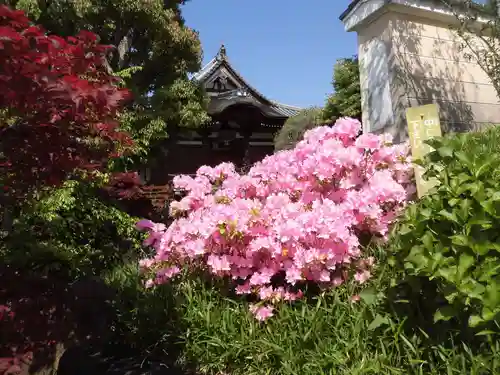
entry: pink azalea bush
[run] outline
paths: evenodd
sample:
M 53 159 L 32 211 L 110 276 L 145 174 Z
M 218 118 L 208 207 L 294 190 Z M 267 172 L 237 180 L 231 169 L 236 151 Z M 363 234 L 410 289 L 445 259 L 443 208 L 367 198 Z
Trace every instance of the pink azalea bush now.
M 188 193 L 183 199 L 171 204 L 171 214 L 177 219 L 168 227 L 145 220 L 138 223 L 138 228 L 149 231 L 146 245 L 155 247 L 156 255 L 140 262 L 141 269 L 153 275 L 146 283 L 148 287 L 165 283 L 186 267 L 206 270 L 215 277 L 230 277 L 233 281 L 237 294 L 253 294 L 260 302 L 250 307 L 250 311 L 261 321 L 273 315 L 273 304 L 279 301 L 292 301 L 302 296 L 301 287 L 307 282 L 314 282 L 323 287 L 334 287 L 344 283 L 352 274 L 357 282 L 362 283 L 369 278 L 374 259 L 363 256 L 360 234 L 384 237 L 395 216 L 415 190 L 411 182 L 412 172 L 407 145 L 392 145 L 390 137 L 386 135 L 365 134 L 358 137 L 361 125 L 357 120 L 344 118 L 338 120 L 333 127 L 318 127 L 308 131 L 294 149 L 278 152 L 255 164 L 246 175 L 238 175 L 233 164 L 223 163 L 215 167 L 201 166 L 194 178 L 187 176 L 177 176 L 174 180 L 175 187 Z

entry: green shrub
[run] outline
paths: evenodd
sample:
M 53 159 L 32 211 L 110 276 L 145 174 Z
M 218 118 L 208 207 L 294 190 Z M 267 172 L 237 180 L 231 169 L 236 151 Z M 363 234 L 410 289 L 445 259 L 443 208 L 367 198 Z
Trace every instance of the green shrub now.
M 315 107 L 311 107 L 300 112 L 296 115 L 288 119 L 277 134 L 274 141 L 276 151 L 284 150 L 293 148 L 303 137 L 304 133 L 308 130 L 318 126 L 324 123 L 323 118 L 323 112 L 321 108 Z
M 183 341 L 185 362 L 196 364 L 203 374 L 220 374 L 321 375 L 388 374 L 414 375 L 429 374 L 494 374 L 500 372 L 500 346 L 498 342 L 485 343 L 473 349 L 466 343 L 447 344 L 437 343 L 421 332 L 407 333 L 403 330 L 404 320 L 399 321 L 385 312 L 380 292 L 382 279 L 388 278 L 380 274 L 380 280 L 374 280 L 371 286 L 361 291 L 359 301 L 353 302 L 350 297 L 358 291 L 355 286 L 347 286 L 295 304 L 281 306 L 273 317 L 264 323 L 259 323 L 249 314 L 247 303 L 221 294 L 217 287 L 195 280 L 184 280 L 176 287 L 180 303 L 178 315 L 184 328 Z
M 116 297 L 110 302 L 116 313 L 115 341 L 131 345 L 138 350 L 138 353 L 152 352 L 155 347 L 172 358 L 174 350 L 179 351 L 178 346 L 180 342 L 179 338 L 181 327 L 177 314 L 175 297 L 169 284 L 153 290 L 145 289 L 138 267 L 137 263 L 128 263 L 116 267 L 104 273 L 102 277 L 105 283 L 116 292 Z
M 129 215 L 99 196 L 97 187 L 87 183 L 79 183 L 75 181 L 67 181 L 62 187 L 48 192 L 30 204 L 20 208 L 14 217 L 13 225 L 6 237 L 2 239 L 2 249 L 1 254 L 3 263 L 13 263 L 16 267 L 42 271 L 58 271 L 75 276 L 88 276 L 97 275 L 118 265 L 137 259 L 138 255 L 143 252 L 141 244 L 142 235 L 134 227 L 138 219 Z
M 184 362 L 196 364 L 203 374 L 274 374 L 278 375 L 315 374 L 495 374 L 500 373 L 500 345 L 494 323 L 481 328 L 483 335 L 475 336 L 479 329 L 473 330 L 460 324 L 463 317 L 475 316 L 471 322 L 484 318 L 485 307 L 495 311 L 495 289 L 498 278 L 497 240 L 500 227 L 497 222 L 496 201 L 500 162 L 500 133 L 494 129 L 485 133 L 454 136 L 433 143 L 437 151 L 428 155 L 429 175 L 437 177 L 441 182 L 440 186 L 419 202 L 409 207 L 393 234 L 392 241 L 377 257 L 380 265 L 376 278 L 364 289 L 349 284 L 330 292 L 280 307 L 275 316 L 264 323 L 259 323 L 248 313 L 248 302 L 223 292 L 224 288 L 196 279 L 183 278 L 174 285 L 175 302 Z M 419 299 L 401 300 L 406 297 L 397 287 L 406 283 L 415 289 Z M 467 286 L 483 284 L 482 294 L 476 294 Z M 467 244 L 455 242 L 466 234 L 471 238 Z M 361 300 L 353 303 L 351 296 L 360 293 Z M 475 261 L 463 270 L 465 260 L 471 259 Z M 440 320 L 454 317 L 449 321 L 433 322 L 434 316 Z M 400 285 L 391 285 L 395 279 Z M 392 254 L 391 263 L 386 256 Z M 414 319 L 418 314 L 423 319 Z
M 500 132 L 497 127 L 484 132 L 456 135 L 428 142 L 435 150 L 426 156 L 422 164 L 426 166 L 426 176 L 436 178 L 440 184 L 427 195 L 407 209 L 404 216 L 395 228 L 389 246 L 394 255 L 393 264 L 402 269 L 407 280 L 417 277 L 436 288 L 438 297 L 443 297 L 443 301 L 435 306 L 434 317 L 435 321 L 452 319 L 467 320 L 471 327 L 480 326 L 498 331 L 497 321 L 500 310 Z

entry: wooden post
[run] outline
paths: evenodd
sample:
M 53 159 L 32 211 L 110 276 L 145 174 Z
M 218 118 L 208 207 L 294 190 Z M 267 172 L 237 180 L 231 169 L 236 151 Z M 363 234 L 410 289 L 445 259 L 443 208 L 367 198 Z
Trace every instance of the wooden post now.
M 242 161 L 242 166 L 245 171 L 250 164 L 250 154 L 249 145 L 252 132 L 248 130 L 245 130 L 243 134 L 243 145 L 244 147 Z

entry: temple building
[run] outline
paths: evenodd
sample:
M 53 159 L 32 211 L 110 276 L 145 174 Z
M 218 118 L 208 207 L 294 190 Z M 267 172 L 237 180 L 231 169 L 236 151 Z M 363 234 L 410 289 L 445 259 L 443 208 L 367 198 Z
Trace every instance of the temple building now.
M 162 177 L 158 180 L 159 172 L 157 168 L 151 179 L 151 183 L 163 183 L 167 174 L 169 179 L 178 174 L 194 174 L 201 165 L 214 165 L 224 162 L 234 162 L 238 168 L 244 168 L 272 153 L 274 148 L 273 143 L 274 136 L 280 129 L 288 118 L 298 113 L 301 108 L 278 103 L 267 98 L 248 83 L 229 62 L 224 45 L 222 45 L 217 55 L 192 77 L 203 86 L 210 100 L 208 108 L 208 112 L 212 121 L 200 129 L 183 129 L 169 130 L 169 141 L 165 148 L 164 166 L 159 166 L 162 171 Z

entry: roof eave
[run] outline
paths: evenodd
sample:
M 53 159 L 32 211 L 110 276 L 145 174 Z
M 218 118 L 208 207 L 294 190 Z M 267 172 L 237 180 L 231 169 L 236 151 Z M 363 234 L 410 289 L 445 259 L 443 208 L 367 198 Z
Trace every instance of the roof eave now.
M 344 20 L 348 15 L 357 5 L 361 0 L 353 0 L 348 6 L 346 10 L 345 9 L 339 17 L 340 22 L 341 21 L 345 21 Z
M 197 72 L 193 74 L 192 78 L 197 81 L 203 81 L 203 78 L 208 74 L 218 65 L 219 61 L 215 58 L 213 58 L 206 64 Z
M 339 17 L 344 25 L 346 31 L 354 31 L 378 17 L 389 7 L 397 12 L 413 14 L 425 14 L 426 17 L 431 17 L 440 20 L 446 19 L 452 21 L 456 19 L 456 12 L 460 13 L 459 9 L 452 11 L 443 4 L 438 1 L 396 0 L 353 0 L 345 11 Z M 492 18 L 480 11 L 480 8 L 474 8 L 478 13 L 478 17 L 476 23 L 483 24 L 491 21 Z
M 245 80 L 233 67 L 226 55 L 221 56 L 220 54 L 211 60 L 198 72 L 193 75 L 192 79 L 200 83 L 209 79 L 215 71 L 223 65 L 228 71 L 239 83 L 247 91 L 255 98 L 267 106 L 276 115 L 284 117 L 284 118 L 293 116 L 302 110 L 302 108 L 281 103 L 271 100 L 267 98 Z
M 379 16 L 386 9 L 388 5 L 394 2 L 391 0 L 369 0 L 365 1 L 359 0 L 354 0 L 342 14 L 340 19 L 344 25 L 345 30 L 349 32 L 357 30 L 362 25 Z

